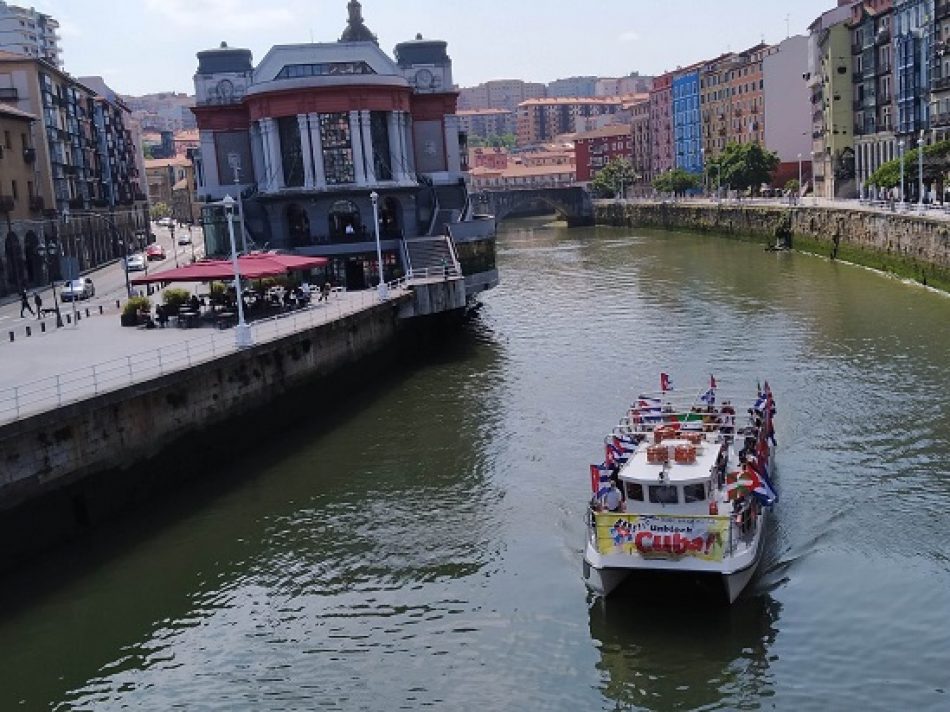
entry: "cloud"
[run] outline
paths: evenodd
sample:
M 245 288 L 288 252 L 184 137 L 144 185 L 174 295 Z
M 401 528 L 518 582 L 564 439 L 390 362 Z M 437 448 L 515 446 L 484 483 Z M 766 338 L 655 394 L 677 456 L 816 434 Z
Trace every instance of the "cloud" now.
M 619 41 L 623 43 L 629 43 L 637 41 L 640 39 L 640 35 L 636 31 L 630 30 L 621 33 L 619 37 Z
M 179 29 L 206 31 L 210 29 L 229 31 L 262 30 L 290 26 L 294 23 L 294 13 L 288 8 L 267 8 L 252 0 L 203 0 L 199 3 L 192 0 L 145 0 L 148 11 L 163 16 Z

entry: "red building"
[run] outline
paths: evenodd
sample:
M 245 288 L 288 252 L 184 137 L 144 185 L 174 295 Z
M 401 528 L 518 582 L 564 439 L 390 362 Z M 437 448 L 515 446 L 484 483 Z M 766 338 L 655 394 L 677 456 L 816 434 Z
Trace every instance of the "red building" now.
M 576 181 L 581 182 L 589 182 L 610 161 L 617 158 L 632 161 L 633 153 L 633 140 L 630 125 L 614 125 L 588 132 L 577 134 L 575 138 L 575 151 Z
M 654 177 L 672 169 L 675 165 L 673 139 L 672 88 L 673 72 L 655 78 L 653 88 L 650 92 L 650 123 L 653 133 L 652 173 Z

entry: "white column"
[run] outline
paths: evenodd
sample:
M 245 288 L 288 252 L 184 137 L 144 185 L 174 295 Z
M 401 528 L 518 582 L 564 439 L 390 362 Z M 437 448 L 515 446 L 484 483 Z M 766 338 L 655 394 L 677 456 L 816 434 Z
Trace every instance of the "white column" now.
M 403 182 L 405 179 L 399 134 L 397 112 L 394 111 L 387 114 L 387 124 L 390 153 L 390 160 L 393 174 L 392 179 L 397 182 Z
M 218 175 L 217 159 L 213 132 L 209 131 L 201 131 L 199 139 L 204 171 L 204 183 L 207 189 L 213 190 L 222 184 Z
M 361 110 L 361 126 L 363 142 L 363 149 L 365 156 L 365 160 L 366 180 L 368 185 L 374 185 L 378 183 L 375 173 L 374 156 L 374 152 L 372 140 L 371 127 L 370 111 L 366 110 Z
M 276 120 L 272 118 L 265 119 L 269 135 L 270 155 L 273 168 L 272 183 L 273 190 L 280 190 L 285 188 L 281 149 L 278 126 Z
M 252 164 L 254 173 L 259 189 L 264 190 L 267 175 L 264 160 L 264 154 L 262 146 L 262 137 L 259 122 L 254 121 L 251 125 L 250 136 L 250 143 Z M 249 176 L 244 179 L 249 179 Z
M 308 116 L 310 128 L 311 143 L 313 160 L 314 186 L 317 190 L 322 190 L 326 188 L 326 181 L 322 142 L 320 126 L 319 114 L 311 112 Z
M 349 111 L 350 129 L 350 135 L 355 171 L 355 181 L 357 185 L 366 185 L 366 176 L 364 168 L 364 161 L 362 143 L 360 130 L 359 111 Z
M 415 168 L 414 146 L 412 136 L 412 126 L 410 114 L 407 112 L 399 112 L 399 118 L 401 126 L 400 137 L 402 144 L 402 151 L 405 158 L 405 162 L 408 172 L 408 177 L 410 181 L 415 182 L 416 166 Z
M 300 135 L 302 159 L 304 166 L 304 189 L 313 189 L 314 181 L 312 151 L 310 135 L 310 131 L 307 114 L 298 114 L 297 116 Z
M 459 120 L 457 115 L 445 115 L 443 123 L 444 129 L 446 156 L 446 168 L 449 173 L 459 173 L 461 170 L 460 149 L 459 144 Z

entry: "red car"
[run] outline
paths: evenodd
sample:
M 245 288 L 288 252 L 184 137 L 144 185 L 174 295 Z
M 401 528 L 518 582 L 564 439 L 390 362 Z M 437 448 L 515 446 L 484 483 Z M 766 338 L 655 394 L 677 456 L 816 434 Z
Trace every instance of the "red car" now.
M 146 256 L 149 261 L 166 259 L 166 254 L 163 247 L 159 244 L 153 243 L 148 245 L 145 251 Z

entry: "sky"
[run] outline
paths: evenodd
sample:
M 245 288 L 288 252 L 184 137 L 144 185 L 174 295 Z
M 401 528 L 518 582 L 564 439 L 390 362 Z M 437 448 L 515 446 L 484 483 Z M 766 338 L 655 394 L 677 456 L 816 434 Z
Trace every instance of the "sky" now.
M 382 48 L 392 57 L 393 46 L 420 33 L 427 38 L 447 40 L 456 84 L 467 87 L 492 79 L 511 78 L 542 82 L 577 75 L 622 76 L 635 71 L 651 76 L 763 41 L 777 43 L 790 34 L 803 34 L 818 15 L 836 5 L 835 0 L 798 0 L 792 3 L 768 0 L 512 0 L 362 0 L 365 24 L 378 36 Z M 347 23 L 346 0 L 13 0 L 10 4 L 29 5 L 58 19 L 61 25 L 61 47 L 66 71 L 75 76 L 100 75 L 117 92 L 134 95 L 164 91 L 192 92 L 197 52 L 221 44 L 252 49 L 256 64 L 274 44 L 336 41 Z

